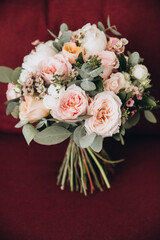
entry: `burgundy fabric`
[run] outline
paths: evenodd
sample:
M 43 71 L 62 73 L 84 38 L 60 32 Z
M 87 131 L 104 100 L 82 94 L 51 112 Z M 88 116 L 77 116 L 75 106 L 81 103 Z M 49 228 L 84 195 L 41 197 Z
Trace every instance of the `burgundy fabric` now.
M 31 42 L 37 38 L 43 41 L 50 39 L 51 37 L 46 29 L 48 28 L 57 34 L 61 23 L 65 22 L 69 25 L 70 29 L 76 30 L 88 22 L 95 23 L 102 21 L 105 25 L 108 14 L 110 15 L 111 23 L 116 25 L 121 33 L 129 40 L 128 50 L 132 51 L 136 50 L 140 52 L 141 56 L 145 58 L 145 63 L 148 67 L 152 77 L 152 82 L 154 87 L 157 91 L 155 95 L 160 98 L 160 86 L 159 81 L 160 77 L 159 64 L 159 31 L 160 25 L 159 16 L 160 4 L 159 0 L 125 0 L 121 1 L 117 0 L 95 0 L 89 1 L 83 0 L 79 1 L 73 0 L 42 0 L 30 0 L 26 1 L 22 0 L 0 0 L 0 44 L 1 48 L 0 55 L 0 65 L 5 65 L 14 68 L 22 65 L 23 57 L 32 50 Z M 10 131 L 14 132 L 21 131 L 12 127 L 18 122 L 10 116 L 6 118 L 5 111 L 6 106 L 4 105 L 5 99 L 6 84 L 0 84 L 0 123 L 0 130 L 5 131 Z M 156 125 L 149 124 L 142 119 L 138 125 L 136 129 L 130 131 L 143 133 L 148 132 L 153 133 L 160 133 L 160 124 Z M 155 112 L 155 114 L 159 120 L 160 115 L 159 110 Z
M 90 194 L 86 197 L 77 192 L 71 193 L 68 187 L 63 192 L 56 185 L 56 177 L 64 152 L 64 147 L 66 143 L 51 147 L 43 146 L 33 143 L 28 147 L 23 139 L 22 135 L 6 134 L 1 133 L 0 138 L 1 153 L 0 164 L 0 239 L 3 240 L 86 240 L 156 240 L 160 239 L 160 195 L 159 178 L 160 166 L 159 151 L 160 139 L 157 137 L 133 137 L 127 140 L 126 146 L 122 148 L 119 143 L 112 141 L 106 142 L 106 148 L 115 160 L 125 156 L 126 162 L 120 164 L 116 171 L 116 175 L 110 177 L 111 189 L 109 190 L 105 188 L 104 192 L 97 191 L 92 195 Z
M 106 148 L 114 160 L 123 157 L 127 160 L 116 168 L 116 176 L 110 176 L 111 186 L 110 190 L 105 189 L 103 193 L 97 191 L 92 195 L 85 197 L 76 192 L 72 193 L 67 187 L 63 192 L 56 185 L 56 178 L 65 150 L 67 142 L 54 146 L 41 146 L 35 143 L 28 147 L 22 135 L 10 133 L 19 131 L 13 127 L 18 122 L 11 117 L 5 117 L 5 98 L 6 84 L 0 84 L 0 188 L 0 240 L 98 240 L 160 240 L 160 204 L 160 184 L 159 180 L 160 164 L 159 158 L 160 130 L 160 124 L 154 125 L 148 123 L 142 119 L 139 125 L 128 132 L 144 134 L 140 136 L 128 135 L 124 148 L 118 143 L 110 139 L 106 140 Z M 105 23 L 108 13 L 111 18 L 111 22 L 117 26 L 119 30 L 130 42 L 128 47 L 129 51 L 139 51 L 151 73 L 154 87 L 157 91 L 156 96 L 160 98 L 159 93 L 160 89 L 159 54 L 159 31 L 160 25 L 159 16 L 160 4 L 159 0 L 122 0 L 94 0 L 90 1 L 62 0 L 16 0 L 12 1 L 6 0 L 0 0 L 0 65 L 6 65 L 13 68 L 21 65 L 24 55 L 28 54 L 32 47 L 30 43 L 37 38 L 44 41 L 50 39 L 50 35 L 46 32 L 46 27 L 58 34 L 59 25 L 65 21 L 71 29 L 76 29 L 88 22 L 94 23 L 100 20 Z M 156 110 L 155 114 L 159 120 L 160 113 Z

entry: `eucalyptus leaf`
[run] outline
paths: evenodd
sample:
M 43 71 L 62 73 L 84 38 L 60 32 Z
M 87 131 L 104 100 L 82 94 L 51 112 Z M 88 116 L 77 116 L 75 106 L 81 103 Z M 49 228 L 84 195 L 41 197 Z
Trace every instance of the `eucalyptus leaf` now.
M 17 84 L 17 82 L 19 78 L 22 68 L 23 67 L 16 67 L 18 68 L 14 69 L 13 74 L 12 72 L 11 80 L 13 84 Z
M 81 115 L 77 117 L 79 118 L 77 119 L 87 119 L 93 116 L 94 115 Z
M 89 81 L 82 81 L 81 84 L 82 89 L 84 89 L 86 91 L 94 91 L 96 88 L 96 86 L 93 82 Z
M 79 142 L 80 138 L 86 135 L 86 132 L 83 126 L 81 125 L 77 127 L 73 133 L 73 139 L 77 146 L 80 147 L 80 143 Z
M 6 115 L 8 115 L 12 113 L 14 109 L 17 105 L 19 103 L 15 102 L 12 102 L 8 103 L 6 110 Z
M 88 78 L 88 73 L 86 71 L 79 68 L 76 68 L 76 69 L 81 77 L 81 78 L 86 79 L 84 78 Z
M 67 31 L 63 32 L 61 36 L 60 37 L 60 42 L 64 43 L 69 42 L 72 36 L 72 35 L 71 31 L 65 32 Z
M 112 28 L 110 28 L 110 30 L 114 35 L 119 36 L 122 34 L 116 30 Z
M 86 134 L 85 136 L 81 137 L 79 141 L 81 148 L 86 148 L 90 146 L 93 142 L 96 136 L 96 133 L 91 133 L 93 134 Z
M 22 132 L 27 143 L 29 146 L 30 143 L 39 132 L 33 125 L 29 124 L 25 124 L 23 127 Z
M 52 145 L 62 142 L 68 138 L 71 134 L 72 133 L 63 127 L 59 126 L 50 126 L 52 127 L 48 127 L 40 132 L 34 137 L 34 141 L 40 144 L 45 145 Z
M 12 116 L 16 119 L 20 118 L 19 117 L 19 107 L 20 106 L 16 105 L 11 113 Z
M 104 68 L 104 66 L 100 66 L 102 67 L 97 68 L 89 73 L 89 76 L 93 77 L 93 78 L 98 76 L 103 72 Z
M 53 45 L 58 51 L 61 51 L 62 50 L 62 46 L 59 42 L 55 42 L 54 40 Z
M 118 133 L 116 135 L 115 133 L 112 137 L 117 141 L 120 141 L 120 134 Z
M 150 122 L 153 123 L 157 123 L 157 121 L 154 115 L 151 111 L 147 110 L 145 110 L 144 113 L 145 118 Z
M 62 23 L 60 27 L 60 30 L 63 34 L 63 32 L 68 31 L 68 27 L 66 23 Z
M 0 66 L 0 82 L 7 83 L 11 82 L 11 78 L 13 71 L 11 68 L 3 66 Z
M 23 127 L 26 123 L 20 122 L 18 122 L 15 126 L 15 128 L 19 128 Z
M 102 136 L 98 135 L 97 134 L 93 142 L 90 147 L 96 152 L 100 152 L 102 150 L 103 144 L 103 140 Z
M 129 55 L 128 61 L 129 63 L 132 67 L 139 63 L 140 57 L 139 53 L 137 52 L 133 52 L 133 53 Z
M 139 122 L 140 118 L 140 113 L 138 112 L 136 112 L 132 118 L 130 117 L 126 122 L 124 126 L 127 130 L 128 129 L 134 126 Z
M 107 24 L 109 28 L 111 27 L 110 22 L 110 16 L 108 14 L 107 20 Z
M 56 39 L 59 39 L 57 36 L 48 29 L 47 30 L 50 34 L 50 35 Z
M 99 21 L 98 23 L 98 27 L 101 31 L 105 32 L 105 28 L 102 22 Z

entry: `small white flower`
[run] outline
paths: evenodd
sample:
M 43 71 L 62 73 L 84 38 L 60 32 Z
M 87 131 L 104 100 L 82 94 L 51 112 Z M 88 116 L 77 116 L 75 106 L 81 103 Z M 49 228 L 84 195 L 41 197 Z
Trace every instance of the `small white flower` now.
M 56 104 L 56 100 L 53 96 L 49 95 L 45 95 L 43 99 L 43 103 L 46 108 L 48 109 L 52 109 Z
M 149 75 L 148 70 L 145 65 L 139 64 L 138 64 L 134 66 L 132 70 L 132 76 L 137 79 L 140 80 L 146 79 L 148 76 Z
M 22 85 L 23 85 L 26 80 L 30 77 L 30 72 L 28 70 L 22 69 L 20 76 L 18 80 L 18 83 Z
M 54 98 L 58 98 L 60 93 L 64 92 L 65 91 L 65 87 L 62 87 L 62 85 L 58 84 L 55 86 L 52 84 L 51 84 L 48 89 L 48 94 L 54 97 Z

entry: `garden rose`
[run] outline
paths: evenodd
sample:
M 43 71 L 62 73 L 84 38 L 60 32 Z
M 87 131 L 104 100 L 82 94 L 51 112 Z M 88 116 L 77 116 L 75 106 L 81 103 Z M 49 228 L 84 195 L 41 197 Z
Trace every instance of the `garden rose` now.
M 85 115 L 88 105 L 88 100 L 86 95 L 84 91 L 79 87 L 74 84 L 67 88 L 65 92 L 61 93 L 58 100 L 57 99 L 57 104 L 55 104 L 51 111 L 51 116 L 52 114 L 53 118 L 60 120 L 70 120 L 75 119 L 80 115 Z
M 107 79 L 110 75 L 112 73 L 113 69 L 117 69 L 119 66 L 119 62 L 114 52 L 106 51 L 103 51 L 99 54 L 98 55 L 100 60 L 101 58 L 102 66 L 104 66 L 104 69 L 102 74 L 101 75 L 102 78 Z
M 25 101 L 22 101 L 19 107 L 19 112 L 20 110 L 19 117 L 21 122 L 24 123 L 31 122 L 37 120 L 38 120 L 49 115 L 49 110 L 46 108 L 45 107 L 43 103 L 43 100 L 38 100 L 34 97 L 28 96 L 25 99 Z
M 148 70 L 145 65 L 139 64 L 138 64 L 134 66 L 132 70 L 132 76 L 139 80 L 142 80 L 147 78 L 149 74 L 148 71 Z
M 78 57 L 79 53 L 81 52 L 83 53 L 84 51 L 82 47 L 78 47 L 74 42 L 67 42 L 69 43 L 65 43 L 63 47 L 62 52 L 63 56 L 64 56 L 68 59 L 71 64 L 75 63 L 75 61 Z
M 95 24 L 91 25 L 92 24 L 88 23 L 79 30 L 77 31 L 77 35 L 79 35 L 80 35 L 80 38 L 81 39 L 78 39 L 85 51 L 86 55 L 96 55 L 100 52 L 104 50 L 106 47 L 107 42 L 106 37 L 103 31 L 100 31 Z M 81 35 L 79 33 L 79 32 L 82 33 Z
M 7 90 L 6 95 L 8 101 L 16 98 L 20 97 L 20 94 L 18 93 L 16 93 L 15 89 L 15 85 L 11 83 L 9 83 L 8 86 Z
M 118 93 L 120 89 L 125 88 L 126 84 L 126 81 L 123 74 L 119 72 L 118 73 L 112 74 L 109 79 L 104 79 L 103 82 L 104 89 L 107 91 L 112 91 L 116 94 Z
M 51 83 L 51 79 L 53 79 L 53 73 L 61 75 L 65 73 L 64 80 L 66 75 L 67 76 L 71 73 L 72 69 L 72 65 L 69 62 L 67 58 L 66 58 L 61 54 L 57 54 L 53 57 L 51 57 L 44 59 L 46 60 L 41 61 L 38 67 L 38 70 L 41 74 L 47 84 L 49 84 Z
M 104 138 L 105 137 L 109 137 L 119 132 L 119 128 L 121 124 L 121 107 L 122 103 L 120 99 L 117 95 L 110 91 L 105 91 L 96 95 L 94 99 L 91 103 L 88 108 L 87 114 L 92 115 L 94 115 L 86 120 L 85 121 L 85 125 L 86 131 L 90 134 L 94 132 L 98 135 L 100 135 Z

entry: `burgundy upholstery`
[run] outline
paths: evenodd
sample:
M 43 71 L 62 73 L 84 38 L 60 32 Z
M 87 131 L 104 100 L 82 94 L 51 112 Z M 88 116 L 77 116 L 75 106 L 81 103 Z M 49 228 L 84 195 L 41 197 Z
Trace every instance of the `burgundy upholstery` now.
M 16 132 L 22 132 L 14 128 L 17 121 L 5 115 L 5 98 L 6 84 L 0 84 L 0 202 L 0 240 L 91 240 L 160 240 L 160 204 L 160 184 L 159 180 L 160 164 L 159 150 L 160 138 L 159 110 L 154 112 L 158 120 L 158 125 L 151 124 L 142 119 L 138 126 L 128 132 L 126 138 L 126 144 L 123 148 L 120 144 L 107 138 L 106 147 L 113 159 L 125 157 L 126 161 L 117 167 L 115 176 L 110 176 L 111 186 L 110 190 L 105 189 L 103 193 L 97 192 L 93 195 L 83 196 L 75 192 L 71 194 L 67 187 L 63 192 L 56 185 L 56 176 L 65 151 L 66 142 L 55 146 L 47 147 L 33 143 L 28 147 L 22 135 Z M 139 51 L 151 73 L 153 85 L 156 90 L 155 95 L 160 98 L 159 44 L 160 14 L 160 0 L 94 0 L 90 1 L 62 0 L 0 0 L 0 65 L 6 65 L 13 68 L 21 65 L 24 55 L 28 54 L 32 48 L 30 43 L 37 38 L 44 41 L 51 37 L 45 29 L 49 28 L 57 35 L 60 23 L 66 22 L 73 31 L 88 22 L 95 23 L 99 21 L 106 22 L 107 15 L 110 15 L 111 21 L 129 41 L 128 50 L 133 51 Z

